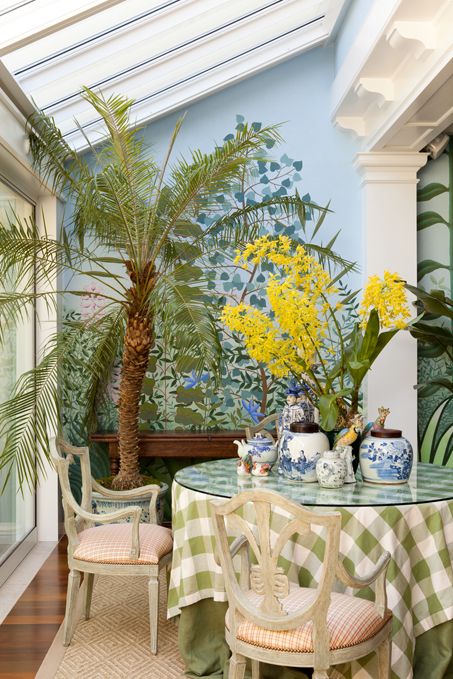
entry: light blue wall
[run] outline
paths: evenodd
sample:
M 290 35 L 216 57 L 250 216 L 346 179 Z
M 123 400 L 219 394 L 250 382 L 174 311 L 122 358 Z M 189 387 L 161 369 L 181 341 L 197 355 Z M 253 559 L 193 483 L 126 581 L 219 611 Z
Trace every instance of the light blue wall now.
M 366 17 L 374 3 L 375 0 L 352 0 L 339 30 L 335 44 L 335 73 L 339 70 L 351 45 L 354 41 L 361 28 Z M 377 0 L 378 2 L 383 0 Z
M 334 46 L 317 48 L 197 102 L 187 108 L 187 115 L 176 148 L 176 153 L 183 153 L 189 148 L 200 148 L 207 151 L 212 149 L 214 140 L 220 142 L 226 134 L 234 130 L 236 114 L 242 114 L 248 122 L 258 121 L 267 124 L 283 123 L 281 131 L 285 141 L 281 148 L 271 150 L 276 157 L 285 152 L 293 158 L 303 160 L 302 179 L 302 194 L 309 192 L 313 200 L 324 205 L 330 200 L 335 214 L 326 219 L 324 234 L 342 229 L 338 242 L 338 250 L 347 257 L 362 260 L 362 238 L 359 220 L 359 181 L 352 164 L 358 148 L 352 135 L 333 127 L 329 117 L 330 89 L 334 75 Z M 179 112 L 151 124 L 145 130 L 146 141 L 152 144 L 157 158 L 162 156 Z

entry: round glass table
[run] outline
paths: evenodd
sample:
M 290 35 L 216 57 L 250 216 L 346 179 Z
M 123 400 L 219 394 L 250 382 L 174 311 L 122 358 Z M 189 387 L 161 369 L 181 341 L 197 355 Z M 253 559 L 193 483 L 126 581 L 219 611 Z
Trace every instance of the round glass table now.
M 402 485 L 375 485 L 362 482 L 359 473 L 357 482 L 338 489 L 323 489 L 319 485 L 287 480 L 274 470 L 267 478 L 237 476 L 235 458 L 202 463 L 177 471 L 172 488 L 174 549 L 168 600 L 169 617 L 180 614 L 180 647 L 191 676 L 221 677 L 221 664 L 216 649 L 222 648 L 226 599 L 222 573 L 215 560 L 215 540 L 211 517 L 211 501 L 230 497 L 244 490 L 258 487 L 271 489 L 298 503 L 312 507 L 337 509 L 343 518 L 339 552 L 350 570 L 364 577 L 386 549 L 391 555 L 387 579 L 388 602 L 394 618 L 392 676 L 407 679 L 444 679 L 443 663 L 430 655 L 429 649 L 437 647 L 450 648 L 453 632 L 453 469 L 420 463 L 415 466 L 410 482 Z M 311 544 L 305 544 L 305 537 L 288 544 L 285 558 L 294 580 L 312 587 L 321 566 L 324 537 L 310 534 Z M 352 671 L 354 677 L 373 679 L 378 675 L 374 656 L 357 662 Z M 272 515 L 274 533 L 278 534 L 287 519 L 276 511 Z M 204 646 L 199 642 L 207 628 L 207 619 L 211 641 Z M 217 668 L 213 673 L 199 669 L 206 666 Z
M 268 477 L 240 476 L 236 473 L 236 459 L 224 459 L 202 463 L 182 469 L 176 473 L 175 480 L 180 486 L 209 495 L 228 498 L 244 490 L 259 487 L 273 490 L 298 503 L 304 505 L 338 507 L 381 506 L 419 504 L 453 499 L 453 469 L 422 463 L 417 463 L 409 482 L 401 485 L 380 485 L 363 482 L 359 470 L 356 484 L 346 484 L 338 489 L 327 489 L 320 487 L 318 483 L 306 483 L 290 480 L 278 474 L 275 467 Z

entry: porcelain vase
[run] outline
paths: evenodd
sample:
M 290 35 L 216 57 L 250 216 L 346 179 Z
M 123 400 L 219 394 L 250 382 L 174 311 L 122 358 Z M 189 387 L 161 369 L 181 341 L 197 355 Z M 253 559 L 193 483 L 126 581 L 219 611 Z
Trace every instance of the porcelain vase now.
M 347 472 L 347 468 L 345 460 L 342 458 L 338 450 L 327 450 L 316 463 L 316 470 L 317 478 L 320 485 L 324 488 L 338 488 L 344 485 Z
M 307 423 L 293 422 L 289 431 L 283 430 L 279 443 L 279 457 L 278 472 L 287 478 L 305 482 L 317 482 L 316 469 L 316 463 L 324 451 L 328 450 L 329 446 L 328 440 L 325 434 L 319 431 L 319 426 L 315 423 Z
M 411 472 L 413 461 L 413 450 L 409 441 L 402 436 L 401 430 L 391 429 L 381 429 L 376 431 L 371 430 L 369 434 L 362 442 L 360 448 L 360 464 L 363 480 L 371 483 L 384 484 L 402 484 L 407 482 Z

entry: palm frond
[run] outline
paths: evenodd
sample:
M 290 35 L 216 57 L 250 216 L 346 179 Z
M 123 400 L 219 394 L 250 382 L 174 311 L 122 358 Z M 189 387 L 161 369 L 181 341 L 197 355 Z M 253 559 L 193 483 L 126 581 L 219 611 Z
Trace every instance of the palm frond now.
M 27 129 L 29 137 L 33 166 L 44 182 L 49 182 L 54 190 L 62 193 L 67 189 L 76 188 L 77 184 L 82 182 L 88 171 L 88 166 L 68 144 L 53 119 L 40 112 L 31 114 L 27 122 Z
M 23 374 L 16 384 L 10 399 L 0 405 L 0 438 L 5 439 L 0 456 L 0 469 L 5 471 L 4 486 L 15 468 L 20 487 L 27 484 L 31 489 L 36 482 L 39 472 L 44 472 L 44 460 L 49 458 L 49 436 L 52 431 L 57 431 L 61 428 L 62 418 L 59 381 L 63 368 L 71 363 L 71 369 L 80 371 L 86 377 L 85 390 L 81 397 L 87 419 L 93 414 L 96 395 L 99 387 L 104 382 L 117 355 L 124 331 L 124 313 L 122 309 L 118 309 L 107 316 L 84 322 L 70 324 L 68 328 L 55 334 L 46 345 L 44 357 L 37 367 Z M 85 346 L 91 346 L 92 350 L 81 354 L 78 349 L 84 334 L 91 337 Z
M 0 293 L 0 345 L 3 344 L 7 332 L 15 327 L 18 323 L 22 323 L 32 317 L 35 312 L 35 305 L 38 300 L 43 302 L 47 313 L 57 309 L 57 298 L 53 291 L 38 293 L 33 291 L 29 293 L 11 292 Z
M 221 357 L 221 347 L 217 329 L 210 305 L 205 293 L 204 282 L 197 274 L 201 271 L 196 267 L 186 264 L 179 267 L 176 275 L 170 274 L 161 276 L 156 290 L 155 309 L 158 316 L 162 334 L 168 338 L 172 346 L 178 353 L 178 365 L 183 365 L 186 359 L 187 366 L 199 373 L 208 370 L 214 375 L 218 374 Z
M 189 161 L 182 157 L 176 166 L 172 168 L 169 179 L 166 184 L 171 196 L 167 211 L 165 228 L 153 249 L 152 260 L 156 261 L 166 237 L 172 232 L 176 222 L 184 218 L 196 217 L 202 209 L 208 209 L 217 194 L 230 191 L 234 183 L 241 180 L 243 169 L 265 146 L 269 140 L 277 141 L 281 139 L 277 127 L 270 126 L 257 130 L 252 126 L 244 125 L 233 138 L 227 140 L 220 146 L 216 146 L 213 152 L 207 154 L 197 150 L 193 151 Z

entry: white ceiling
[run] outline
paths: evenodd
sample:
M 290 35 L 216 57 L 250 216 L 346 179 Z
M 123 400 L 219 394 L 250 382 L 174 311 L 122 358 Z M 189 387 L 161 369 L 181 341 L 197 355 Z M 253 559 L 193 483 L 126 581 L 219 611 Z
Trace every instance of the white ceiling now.
M 312 47 L 323 44 L 329 39 L 348 0 L 24 0 L 20 2 L 0 2 L 0 58 L 25 94 L 39 107 L 52 116 L 70 143 L 80 150 L 87 143 L 74 122 L 75 117 L 92 142 L 102 133 L 92 111 L 79 95 L 83 85 L 102 90 L 107 96 L 112 92 L 126 94 L 135 100 L 134 115 L 138 123 L 155 118 Z

